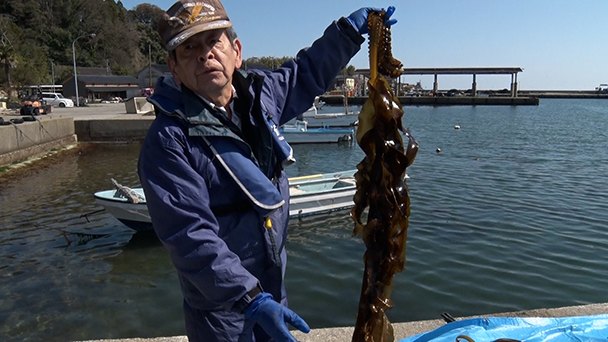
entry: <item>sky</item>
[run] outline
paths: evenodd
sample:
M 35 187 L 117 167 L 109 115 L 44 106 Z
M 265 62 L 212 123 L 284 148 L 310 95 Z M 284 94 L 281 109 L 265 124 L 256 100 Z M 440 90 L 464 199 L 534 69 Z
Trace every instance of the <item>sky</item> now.
M 406 68 L 465 67 L 520 67 L 525 70 L 518 75 L 519 90 L 593 90 L 601 83 L 608 83 L 608 0 L 425 0 L 362 1 L 314 0 L 295 1 L 285 0 L 223 0 L 224 6 L 243 45 L 243 58 L 270 56 L 278 57 L 295 56 L 300 49 L 311 45 L 331 22 L 362 7 L 386 8 L 391 5 L 397 8 L 392 18 L 399 20 L 392 28 L 393 56 L 401 61 Z M 472 75 L 438 75 L 439 89 L 470 89 L 472 82 Z M 477 89 L 501 89 L 510 87 L 511 75 L 477 75 Z M 175 0 L 122 0 L 124 6 L 129 10 L 141 3 L 150 3 L 167 10 Z M 358 68 L 369 68 L 368 46 L 366 41 L 359 52 L 349 63 Z M 432 89 L 433 75 L 402 75 L 402 82 L 413 83 L 420 81 L 425 89 Z

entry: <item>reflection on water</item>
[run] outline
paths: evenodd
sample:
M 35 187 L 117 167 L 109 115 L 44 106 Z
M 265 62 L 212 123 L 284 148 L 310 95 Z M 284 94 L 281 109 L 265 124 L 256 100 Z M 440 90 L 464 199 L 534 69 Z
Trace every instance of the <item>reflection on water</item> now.
M 456 316 L 591 303 L 607 301 L 603 291 L 608 274 L 608 106 L 604 100 L 543 100 L 539 107 L 407 107 L 404 122 L 421 145 L 415 163 L 408 169 L 412 213 L 408 233 L 406 270 L 395 277 L 392 298 L 396 306 L 387 313 L 393 322 L 438 318 L 445 310 Z M 112 188 L 111 177 L 127 186 L 139 186 L 136 167 L 139 144 L 82 144 L 78 148 L 0 178 L 0 292 L 0 335 L 7 341 L 40 340 L 75 340 L 184 335 L 178 280 L 166 252 L 153 234 L 135 234 L 94 203 L 93 192 Z M 348 211 L 291 221 L 289 227 L 287 284 L 291 307 L 315 328 L 354 325 L 361 284 L 364 246 L 359 237 L 352 237 L 353 224 Z M 286 170 L 290 177 L 352 169 L 364 158 L 357 145 L 294 145 L 297 163 Z

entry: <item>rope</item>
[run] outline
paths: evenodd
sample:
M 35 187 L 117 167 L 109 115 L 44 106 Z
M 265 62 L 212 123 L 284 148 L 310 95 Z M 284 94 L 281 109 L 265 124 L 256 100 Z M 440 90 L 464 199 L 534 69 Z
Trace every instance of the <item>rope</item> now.
M 89 216 L 91 216 L 99 213 L 105 211 L 105 207 L 104 209 L 102 209 L 87 213 L 80 215 L 79 219 L 84 217 L 88 223 L 90 223 Z
M 38 146 L 42 146 L 41 145 L 30 138 L 13 122 L 11 121 L 7 121 L 9 122 L 20 132 L 21 136 L 21 141 L 23 141 L 23 137 L 25 137 L 33 143 Z M 54 140 L 56 140 L 56 138 L 47 130 L 39 119 L 33 116 L 32 116 L 40 125 L 41 129 L 45 132 Z
M 40 125 L 43 130 L 53 139 L 56 139 L 50 134 L 51 133 L 47 131 L 49 130 L 46 130 L 42 124 L 42 122 L 37 118 L 33 116 L 32 116 Z
M 38 146 L 40 146 L 42 145 L 36 142 L 30 138 L 18 127 L 16 126 L 18 125 L 11 121 L 8 121 L 16 128 L 14 129 L 18 130 L 21 135 L 20 137 L 21 139 L 19 140 L 23 141 L 23 137 L 27 138 L 29 140 L 33 143 Z

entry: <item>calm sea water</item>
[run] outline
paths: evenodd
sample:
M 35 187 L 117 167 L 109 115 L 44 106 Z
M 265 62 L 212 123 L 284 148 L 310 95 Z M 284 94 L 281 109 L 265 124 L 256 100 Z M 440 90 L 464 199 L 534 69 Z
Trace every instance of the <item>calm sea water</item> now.
M 421 145 L 415 164 L 408 168 L 411 205 L 406 270 L 395 277 L 392 299 L 395 305 L 388 315 L 393 323 L 438 318 L 444 310 L 455 316 L 480 315 L 507 311 L 607 302 L 605 290 L 608 279 L 608 101 L 542 99 L 540 106 L 502 107 L 406 107 L 404 121 Z M 140 145 L 86 145 L 0 179 L 0 336 L 7 341 L 73 340 L 184 335 L 179 284 L 167 254 L 153 234 L 134 234 L 105 212 L 81 216 L 99 210 L 91 195 L 96 191 L 112 188 L 111 177 L 128 186 L 137 186 L 136 161 Z M 308 321 L 313 328 L 354 325 L 362 277 L 364 247 L 359 237 L 351 237 L 353 224 L 347 212 L 291 221 L 288 243 L 289 259 L 287 281 L 291 307 Z M 357 145 L 295 145 L 297 164 L 286 169 L 292 176 L 354 168 L 364 155 Z

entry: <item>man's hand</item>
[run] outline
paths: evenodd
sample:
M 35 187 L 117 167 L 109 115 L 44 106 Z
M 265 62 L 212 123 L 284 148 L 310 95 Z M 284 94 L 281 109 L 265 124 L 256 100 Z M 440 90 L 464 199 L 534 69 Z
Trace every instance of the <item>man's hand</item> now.
M 251 319 L 261 326 L 267 334 L 277 341 L 298 342 L 290 333 L 286 324 L 289 323 L 296 328 L 305 333 L 309 333 L 310 329 L 307 323 L 293 311 L 273 300 L 272 294 L 267 293 L 261 293 L 245 308 L 244 312 L 246 319 Z
M 368 33 L 368 16 L 370 12 L 375 11 L 377 12 L 384 11 L 384 9 L 373 8 L 369 7 L 364 7 L 352 13 L 346 18 L 351 24 L 360 34 L 364 34 Z M 390 26 L 396 23 L 398 21 L 395 19 L 390 19 L 395 10 L 395 6 L 389 6 L 386 12 L 386 16 L 385 25 Z

